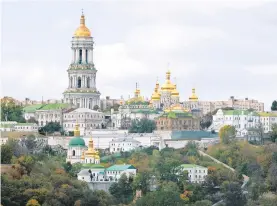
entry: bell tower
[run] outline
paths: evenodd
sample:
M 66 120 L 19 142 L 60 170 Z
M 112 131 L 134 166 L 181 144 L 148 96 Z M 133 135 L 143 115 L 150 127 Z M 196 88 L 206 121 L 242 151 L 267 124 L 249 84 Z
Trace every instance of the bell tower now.
M 96 105 L 100 106 L 100 93 L 96 87 L 96 75 L 97 71 L 93 62 L 93 52 L 94 46 L 93 38 L 90 31 L 86 26 L 85 21 L 85 17 L 83 11 L 80 20 L 80 25 L 76 30 L 72 39 L 71 44 L 72 56 L 71 63 L 67 71 L 68 73 L 68 85 L 67 89 L 63 92 L 64 98 L 64 102 L 69 103 L 79 108 L 87 108 L 92 109 Z

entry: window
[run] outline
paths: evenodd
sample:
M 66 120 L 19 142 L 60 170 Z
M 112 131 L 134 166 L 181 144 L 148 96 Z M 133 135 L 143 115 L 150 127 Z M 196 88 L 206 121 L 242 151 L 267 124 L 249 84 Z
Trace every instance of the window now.
M 82 62 L 82 50 L 79 50 L 79 64 L 83 63 Z

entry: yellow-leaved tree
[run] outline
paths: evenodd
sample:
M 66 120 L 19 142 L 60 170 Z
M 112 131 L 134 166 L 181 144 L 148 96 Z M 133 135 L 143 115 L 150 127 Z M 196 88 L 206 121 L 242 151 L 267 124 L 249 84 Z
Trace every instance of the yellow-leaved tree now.
M 27 202 L 26 206 L 40 206 L 39 202 L 35 199 L 31 199 Z
M 222 127 L 221 128 L 219 132 L 220 142 L 226 144 L 228 144 L 231 140 L 235 138 L 236 132 L 236 130 L 234 126 L 228 125 L 226 125 Z

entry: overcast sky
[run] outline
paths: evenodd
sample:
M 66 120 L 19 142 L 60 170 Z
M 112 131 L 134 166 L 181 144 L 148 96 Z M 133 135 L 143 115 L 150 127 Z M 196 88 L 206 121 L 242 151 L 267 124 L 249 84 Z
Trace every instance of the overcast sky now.
M 231 95 L 240 98 L 253 98 L 264 102 L 268 110 L 272 101 L 277 98 L 277 2 L 263 1 L 165 1 L 89 1 L 80 2 L 50 1 L 42 2 L 17 2 L 7 1 L 2 4 L 2 64 L 1 68 L 2 96 L 7 95 L 22 100 L 26 97 L 33 99 L 62 99 L 62 93 L 68 85 L 67 69 L 71 61 L 71 38 L 78 26 L 82 7 L 86 18 L 86 24 L 95 40 L 94 61 L 97 71 L 97 88 L 102 93 L 102 97 L 107 96 L 118 99 L 122 94 L 125 99 L 132 95 L 135 87 L 135 82 L 139 82 L 142 95 L 146 97 L 150 96 L 154 89 L 157 76 L 161 85 L 164 81 L 169 62 L 173 82 L 175 77 L 181 100 L 187 100 L 191 92 L 191 87 L 195 87 L 200 100 L 227 100 Z

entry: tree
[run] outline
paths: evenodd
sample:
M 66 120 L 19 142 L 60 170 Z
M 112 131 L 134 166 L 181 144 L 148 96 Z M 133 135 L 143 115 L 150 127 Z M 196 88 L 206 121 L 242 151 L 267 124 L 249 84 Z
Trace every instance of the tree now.
M 131 125 L 129 129 L 129 133 L 151 133 L 155 130 L 156 126 L 156 124 L 154 120 L 150 120 L 146 118 L 142 118 L 144 119 L 137 120 L 133 120 L 131 123 Z
M 272 124 L 272 128 L 271 129 L 272 131 L 270 133 L 270 138 L 272 142 L 276 142 L 277 138 L 277 124 Z
M 243 194 L 242 191 L 241 186 L 239 183 L 235 182 L 230 182 L 232 183 L 226 182 L 224 182 L 222 187 L 222 191 L 224 194 L 224 202 L 226 206 L 234 206 L 232 205 L 240 206 L 244 206 L 246 203 L 246 198 Z
M 208 113 L 202 117 L 200 121 L 200 125 L 202 129 L 205 129 L 210 127 L 213 121 L 213 116 L 211 112 Z
M 228 125 L 226 125 L 222 127 L 221 128 L 219 132 L 220 141 L 225 144 L 231 143 L 230 142 L 231 140 L 235 138 L 236 132 L 236 130 L 234 126 Z
M 116 198 L 120 203 L 126 204 L 132 201 L 133 197 L 133 193 L 131 185 L 132 183 L 131 179 L 129 178 L 124 174 L 120 177 L 120 178 L 118 182 L 113 183 L 109 189 L 110 194 Z
M 51 133 L 62 131 L 61 130 L 61 126 L 59 122 L 49 122 L 49 123 L 45 125 L 45 126 L 41 128 L 39 132 L 42 133 L 40 132 L 44 133 L 42 132 Z
M 26 122 L 23 116 L 23 107 L 18 105 L 16 105 L 16 100 L 11 97 L 5 97 L 1 99 L 1 121 L 14 121 L 22 123 L 24 123 Z
M 134 191 L 139 190 L 143 191 L 142 192 L 142 195 L 144 195 L 148 192 L 150 191 L 150 187 L 151 179 L 152 176 L 151 173 L 147 172 L 141 172 L 143 173 L 138 173 L 134 179 L 133 183 L 132 184 L 133 189 Z
M 38 124 L 38 121 L 33 117 L 29 117 L 31 118 L 26 121 L 29 123 L 34 123 Z
M 213 205 L 211 201 L 207 200 L 199 200 L 201 201 L 196 201 L 193 206 L 212 206 Z
M 19 157 L 16 161 L 17 165 L 18 164 L 26 170 L 27 175 L 30 175 L 31 172 L 34 164 L 35 164 L 35 160 L 30 156 L 27 156 L 26 155 Z
M 9 144 L 5 144 L 1 146 L 1 164 L 9 164 L 11 163 L 12 155 L 13 157 L 13 152 L 12 148 Z
M 98 111 L 99 110 L 99 106 L 98 105 L 94 105 L 93 110 Z
M 276 163 L 272 163 L 272 164 L 269 169 L 268 172 L 267 181 L 268 187 L 269 185 L 270 190 L 275 191 L 277 190 L 277 165 Z
M 36 199 L 31 199 L 27 202 L 26 206 L 40 206 L 40 205 Z
M 182 199 L 181 200 L 180 195 L 178 192 L 174 191 L 166 191 L 160 190 L 162 191 L 157 191 L 149 193 L 148 192 L 146 196 L 144 196 L 137 200 L 135 205 L 138 206 L 179 206 L 184 205 L 184 203 Z
M 271 110 L 272 111 L 277 111 L 277 101 L 275 99 L 272 103 Z
M 120 106 L 120 104 L 115 103 L 112 108 L 115 110 L 113 111 L 118 111 L 118 110 Z

